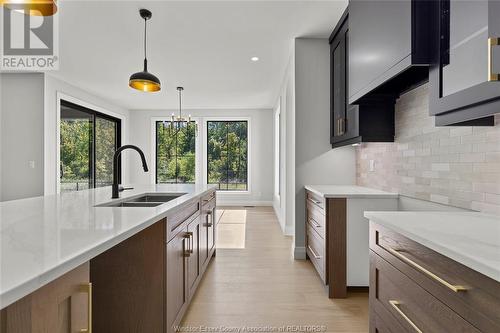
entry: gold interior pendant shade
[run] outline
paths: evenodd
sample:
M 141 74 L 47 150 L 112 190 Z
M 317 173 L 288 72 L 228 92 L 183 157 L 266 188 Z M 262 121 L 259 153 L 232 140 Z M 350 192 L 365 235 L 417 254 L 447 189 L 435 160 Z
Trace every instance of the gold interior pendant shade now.
M 143 71 L 132 74 L 129 79 L 129 85 L 131 88 L 145 92 L 155 92 L 161 90 L 161 83 L 159 79 L 154 75 L 148 72 L 147 65 L 147 50 L 146 46 L 147 38 L 146 22 L 151 18 L 152 14 L 149 10 L 145 9 L 140 9 L 140 15 L 144 20 L 145 25 L 144 32 L 144 64 Z
M 0 4 L 7 8 L 11 10 L 20 11 L 26 14 L 33 16 L 51 16 L 55 14 L 58 9 L 56 0 L 0 0 Z

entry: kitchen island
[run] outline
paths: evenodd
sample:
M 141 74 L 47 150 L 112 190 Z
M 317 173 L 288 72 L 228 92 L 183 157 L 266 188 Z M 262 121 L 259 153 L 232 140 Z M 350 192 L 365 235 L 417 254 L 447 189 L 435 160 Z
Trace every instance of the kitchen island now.
M 113 290 L 113 286 L 104 285 L 106 276 L 116 276 L 116 285 L 127 286 L 128 276 L 118 275 L 130 270 L 130 290 L 137 290 L 133 280 L 150 279 L 150 285 L 154 284 L 154 278 L 163 290 L 155 290 L 166 303 L 173 302 L 178 308 L 166 304 L 160 309 L 162 317 L 169 310 L 168 322 L 156 323 L 152 332 L 170 332 L 170 326 L 180 321 L 184 310 L 215 250 L 215 223 L 213 219 L 215 207 L 215 187 L 208 185 L 177 185 L 139 185 L 121 193 L 121 198 L 111 200 L 111 188 L 109 187 L 0 203 L 0 308 L 2 312 L 2 325 L 8 328 L 12 321 L 4 323 L 9 320 L 8 310 L 18 308 L 23 302 L 33 304 L 25 299 L 40 290 L 51 287 L 70 273 L 89 271 L 90 277 L 81 284 L 92 283 L 94 290 L 93 309 L 100 308 L 99 300 L 105 294 L 112 298 L 109 305 L 118 300 L 126 300 L 127 293 L 120 299 Z M 102 205 L 113 205 L 143 197 L 147 195 L 174 195 L 172 200 L 155 206 L 111 207 Z M 170 287 L 181 288 L 182 300 L 163 295 L 168 293 L 168 286 L 177 276 L 186 276 L 190 281 L 179 281 Z M 102 264 L 121 253 L 128 253 L 129 258 L 122 258 L 121 263 L 127 263 L 128 268 L 115 259 L 116 265 L 107 265 L 104 273 Z M 99 324 L 99 315 L 93 310 L 85 314 L 89 319 L 87 325 L 93 325 L 95 332 Z M 89 301 L 76 303 L 91 303 L 91 288 L 81 288 L 79 292 Z M 155 266 L 161 263 L 162 267 L 151 267 L 143 262 L 152 257 Z M 142 276 L 149 270 L 155 271 L 156 276 Z M 129 293 L 131 304 L 135 293 Z M 129 317 L 133 321 L 134 314 L 130 312 Z M 31 332 L 37 331 L 32 324 Z M 69 317 L 77 317 L 73 312 Z M 159 250 L 152 255 L 154 248 Z M 126 322 L 127 316 L 120 319 Z M 94 316 L 94 322 L 89 321 Z

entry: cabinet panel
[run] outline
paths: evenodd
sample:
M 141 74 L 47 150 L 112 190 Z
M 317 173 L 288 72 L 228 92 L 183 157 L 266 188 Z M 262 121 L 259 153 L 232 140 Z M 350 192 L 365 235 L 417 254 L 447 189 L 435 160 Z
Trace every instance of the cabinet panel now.
M 215 207 L 213 207 L 207 214 L 207 226 L 208 242 L 208 253 L 209 257 L 210 255 L 214 249 L 215 245 L 215 241 L 216 237 L 215 233 L 216 229 L 215 224 Z
M 200 266 L 203 267 L 208 258 L 208 228 L 206 223 L 207 219 L 207 212 L 205 208 L 203 208 L 200 216 L 199 239 L 199 256 Z
M 4 333 L 43 333 L 47 332 L 62 333 L 80 333 L 83 329 L 88 329 L 91 322 L 91 318 L 88 311 L 89 307 L 89 302 L 92 296 L 89 286 L 90 281 L 89 264 L 86 263 L 18 301 L 1 311 L 0 320 L 0 331 Z
M 187 300 L 188 295 L 185 282 L 186 260 L 189 238 L 187 232 L 187 227 L 174 236 L 167 245 L 167 257 L 166 273 L 167 281 L 167 332 L 173 331 L 172 326 L 176 324 L 177 317 Z
M 354 102 L 356 98 L 363 90 L 370 91 L 367 87 L 382 77 L 384 73 L 411 55 L 412 0 L 400 1 L 382 1 L 350 0 L 349 5 L 349 95 L 350 102 Z
M 139 332 L 162 333 L 164 329 L 164 299 L 165 239 L 165 220 L 161 220 L 115 246 L 91 260 L 91 276 L 94 292 L 94 301 L 93 312 L 95 332 Z
M 189 249 L 189 253 L 187 259 L 187 274 L 188 278 L 187 280 L 189 291 L 189 295 L 193 295 L 200 272 L 199 250 L 200 224 L 200 216 L 194 220 L 188 225 L 188 235 L 191 237 L 188 240 Z
M 450 125 L 463 123 L 469 121 L 476 121 L 465 125 L 493 125 L 493 120 L 490 116 L 498 112 L 500 93 L 498 78 L 500 71 L 500 51 L 498 46 L 500 34 L 500 5 L 498 1 L 488 0 L 469 1 L 457 0 L 440 0 L 435 9 L 439 15 L 437 22 L 439 29 L 435 37 L 439 42 L 438 55 L 436 63 L 430 70 L 430 115 L 437 115 L 436 125 Z

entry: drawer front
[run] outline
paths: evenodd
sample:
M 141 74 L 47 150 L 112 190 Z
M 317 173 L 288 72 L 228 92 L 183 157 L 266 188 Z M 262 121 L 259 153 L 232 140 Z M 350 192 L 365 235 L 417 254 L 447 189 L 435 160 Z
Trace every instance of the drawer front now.
M 325 221 L 326 219 L 324 214 L 322 210 L 314 204 L 308 201 L 307 204 L 307 212 L 306 216 L 308 224 L 317 232 L 320 237 L 324 239 L 325 237 L 326 230 L 325 225 Z
M 213 191 L 207 194 L 202 197 L 202 205 L 204 205 L 211 201 L 211 200 L 215 198 L 216 194 L 216 193 L 217 192 Z
M 312 192 L 308 191 L 306 191 L 306 201 L 312 203 L 322 210 L 324 213 L 325 207 L 325 199 L 322 197 Z
M 172 214 L 167 216 L 167 226 L 168 224 L 167 233 L 167 239 L 169 240 L 183 227 L 183 223 L 187 221 L 192 219 L 192 218 L 200 213 L 200 204 L 199 199 L 190 202 L 180 207 Z
M 401 333 L 408 331 L 402 327 L 397 320 L 393 317 L 385 317 L 383 320 L 383 317 L 370 309 L 370 314 L 369 333 Z
M 370 222 L 370 248 L 379 255 L 413 280 L 422 287 L 479 329 L 484 332 L 500 332 L 500 287 L 500 283 L 448 258 L 409 239 L 374 223 Z
M 404 329 L 408 332 L 445 333 L 447 332 L 452 333 L 458 332 L 465 333 L 479 333 L 480 331 L 455 312 L 379 256 L 371 251 L 370 262 L 370 273 L 374 284 L 374 288 L 370 288 L 370 307 L 383 318 L 387 318 L 394 317 Z
M 324 241 L 314 230 L 310 225 L 307 229 L 307 234 L 306 251 L 309 258 L 313 264 L 320 276 L 323 282 L 326 283 L 326 277 L 325 270 L 326 266 L 325 245 Z
M 202 210 L 205 211 L 209 211 L 214 209 L 216 205 L 216 202 L 215 197 L 210 200 L 211 201 L 206 201 L 202 200 Z

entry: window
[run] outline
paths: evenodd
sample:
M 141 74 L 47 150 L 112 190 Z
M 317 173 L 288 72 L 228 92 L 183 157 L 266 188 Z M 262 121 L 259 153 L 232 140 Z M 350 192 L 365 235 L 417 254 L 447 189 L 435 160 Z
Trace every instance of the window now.
M 111 185 L 113 176 L 113 153 L 120 146 L 121 128 L 121 121 L 117 119 L 66 101 L 61 101 L 60 130 L 60 184 L 61 192 L 74 191 Z
M 207 121 L 207 170 L 208 184 L 216 184 L 219 190 L 240 191 L 248 191 L 248 121 Z
M 196 171 L 196 126 L 193 120 L 188 127 L 183 122 L 160 121 L 156 121 L 156 183 L 194 183 Z

